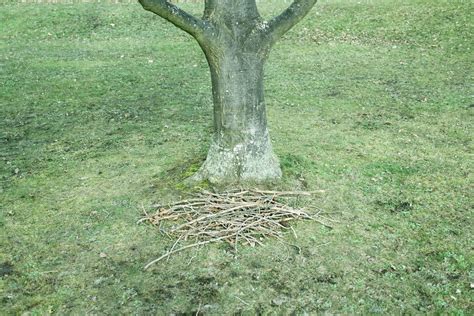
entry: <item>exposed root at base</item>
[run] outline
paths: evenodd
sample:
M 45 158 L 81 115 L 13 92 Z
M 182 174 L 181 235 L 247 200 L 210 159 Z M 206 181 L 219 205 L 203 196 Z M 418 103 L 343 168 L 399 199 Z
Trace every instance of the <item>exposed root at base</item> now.
M 250 190 L 229 191 L 221 193 L 203 191 L 192 198 L 164 205 L 155 205 L 157 211 L 153 214 L 147 214 L 138 222 L 148 222 L 158 227 L 161 233 L 177 238 L 171 249 L 162 256 L 145 265 L 145 269 L 158 262 L 178 252 L 205 244 L 221 241 L 227 242 L 236 248 L 239 243 L 253 246 L 260 245 L 265 238 L 274 237 L 280 239 L 284 231 L 290 230 L 296 235 L 288 222 L 292 220 L 303 219 L 317 221 L 326 227 L 332 227 L 322 217 L 319 212 L 310 215 L 306 210 L 292 207 L 280 201 L 284 198 L 303 196 L 309 196 L 316 193 L 323 193 L 324 191 L 301 192 L 285 191 L 267 191 L 254 189 Z M 179 247 L 179 243 L 188 240 L 194 240 L 194 243 Z

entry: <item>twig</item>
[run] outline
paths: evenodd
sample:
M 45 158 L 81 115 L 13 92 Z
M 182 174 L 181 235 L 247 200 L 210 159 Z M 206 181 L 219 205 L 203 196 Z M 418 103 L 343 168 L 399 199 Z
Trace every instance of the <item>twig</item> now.
M 201 308 L 201 302 L 199 302 L 199 305 L 195 315 L 198 316 Z
M 143 203 L 142 202 L 141 207 L 143 212 L 145 216 L 145 217 L 137 221 L 137 224 L 141 223 L 143 221 L 147 220 L 149 217 L 148 213 L 147 213 L 145 208 L 144 207 Z
M 265 190 L 253 189 L 252 191 L 256 193 L 265 194 L 270 194 L 276 196 L 296 196 L 300 195 L 309 196 L 316 193 L 323 193 L 327 192 L 325 190 L 305 191 L 271 191 Z
M 290 228 L 296 240 L 298 238 L 296 233 L 293 227 L 291 225 Z
M 240 301 L 246 305 L 249 306 L 251 305 L 239 297 L 235 295 L 233 296 L 235 297 Z
M 183 250 L 202 245 L 221 240 L 230 237 L 230 234 L 229 236 L 225 236 L 213 239 L 195 243 L 190 245 L 184 246 L 175 250 L 167 252 L 167 253 L 156 259 L 147 264 L 144 268 L 145 270 L 149 268 L 152 265 L 169 256 L 172 254 L 179 252 Z
M 184 235 L 180 235 L 179 237 L 173 245 L 169 252 L 170 253 L 172 253 L 175 247 L 179 242 L 183 236 Z M 169 255 L 167 258 L 167 262 L 169 259 Z

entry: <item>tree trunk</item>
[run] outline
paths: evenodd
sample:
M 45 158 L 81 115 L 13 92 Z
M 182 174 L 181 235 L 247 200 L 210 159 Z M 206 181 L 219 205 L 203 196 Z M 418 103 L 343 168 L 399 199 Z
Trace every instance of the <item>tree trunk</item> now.
M 205 162 L 193 179 L 198 180 L 206 179 L 212 182 L 259 182 L 281 178 L 281 172 L 278 160 L 273 152 L 268 132 L 264 96 L 263 76 L 264 56 L 260 56 L 257 50 L 246 51 L 234 43 L 226 43 L 221 55 L 216 58 L 208 58 L 212 82 L 214 110 L 214 133 L 210 148 Z
M 290 6 L 279 15 L 268 21 L 264 21 L 257 10 L 256 0 L 205 0 L 204 14 L 201 19 L 189 14 L 166 0 L 139 0 L 144 8 L 159 15 L 190 34 L 197 40 L 204 52 L 209 64 L 212 82 L 214 109 L 214 135 L 206 160 L 200 169 L 190 180 L 208 180 L 214 183 L 226 183 L 259 182 L 275 180 L 281 178 L 281 171 L 278 160 L 273 152 L 267 127 L 263 82 L 263 67 L 272 45 L 307 14 L 314 5 L 317 0 L 294 0 Z
M 271 46 L 265 45 L 262 30 L 256 27 L 262 22 L 254 0 L 211 0 L 206 3 L 204 18 L 216 26 L 217 33 L 209 43 L 200 43 L 209 63 L 211 75 L 214 109 L 214 133 L 210 148 L 205 163 L 192 179 L 223 183 L 260 182 L 281 178 L 281 171 L 278 160 L 273 152 L 268 131 L 264 98 L 263 75 L 264 64 Z

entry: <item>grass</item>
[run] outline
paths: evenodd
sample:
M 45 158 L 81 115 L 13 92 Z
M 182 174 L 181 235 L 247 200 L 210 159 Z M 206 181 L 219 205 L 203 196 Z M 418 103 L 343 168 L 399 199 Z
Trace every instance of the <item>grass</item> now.
M 339 221 L 332 231 L 316 223 L 304 222 L 296 224 L 297 240 L 289 234 L 286 240 L 297 247 L 270 240 L 264 247 L 243 247 L 235 254 L 223 244 L 185 251 L 145 272 L 142 267 L 174 244 L 150 226 L 135 224 L 141 215 L 141 207 L 187 195 L 182 182 L 204 159 L 212 130 L 210 84 L 206 62 L 195 41 L 135 4 L 18 5 L 13 3 L 0 6 L 0 204 L 0 314 L 190 314 L 199 311 L 210 314 L 282 314 L 295 313 L 378 314 L 425 313 L 466 315 L 473 314 L 472 181 L 472 16 L 473 5 L 468 1 L 325 1 L 319 3 L 309 16 L 275 47 L 266 68 L 266 91 L 272 140 L 285 174 L 280 188 L 328 191 L 310 201 Z M 261 5 L 266 17 L 280 10 L 285 4 Z M 200 8 L 189 4 L 186 8 L 195 12 Z

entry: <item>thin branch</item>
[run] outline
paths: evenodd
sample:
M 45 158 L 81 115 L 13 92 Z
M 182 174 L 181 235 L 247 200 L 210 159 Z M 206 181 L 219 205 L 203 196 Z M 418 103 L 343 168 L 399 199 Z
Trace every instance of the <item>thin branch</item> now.
M 270 41 L 274 42 L 280 38 L 307 15 L 315 4 L 316 4 L 317 0 L 294 0 L 292 4 L 284 11 L 279 15 L 274 18 L 268 22 L 267 32 L 270 37 Z
M 166 0 L 138 0 L 145 10 L 152 12 L 167 20 L 176 26 L 180 28 L 190 34 L 197 39 L 203 34 L 206 27 L 206 23 L 202 20 L 186 12 L 175 5 Z
M 249 306 L 251 305 L 239 297 L 235 295 L 233 296 L 236 298 L 244 304 L 248 306 Z
M 264 190 L 254 189 L 251 191 L 265 195 L 284 196 L 299 196 L 297 195 L 304 196 L 310 196 L 313 194 L 319 193 L 323 193 L 327 192 L 325 190 L 305 191 L 272 191 Z
M 149 268 L 152 265 L 167 257 L 168 257 L 172 254 L 179 252 L 183 250 L 202 245 L 218 241 L 227 238 L 231 237 L 231 235 L 227 235 L 229 236 L 224 236 L 217 238 L 200 242 L 199 242 L 185 246 L 182 247 L 168 252 L 160 257 L 154 260 L 147 264 L 144 268 L 145 270 Z

